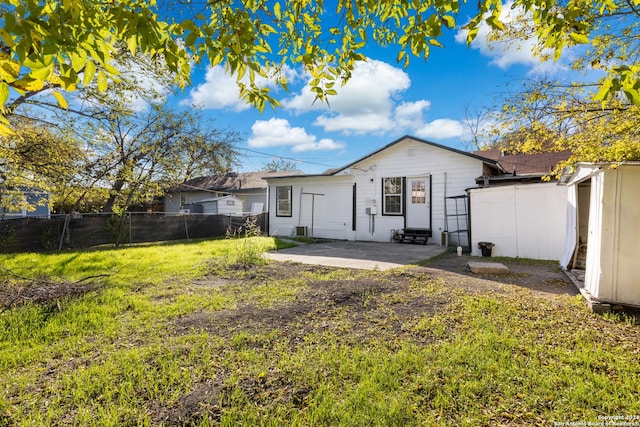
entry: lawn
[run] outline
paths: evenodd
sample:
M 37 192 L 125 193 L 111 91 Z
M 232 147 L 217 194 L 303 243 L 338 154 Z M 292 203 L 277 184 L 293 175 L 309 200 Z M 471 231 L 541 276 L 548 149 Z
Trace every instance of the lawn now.
M 116 425 L 317 425 L 322 426 L 457 425 L 595 425 L 615 421 L 640 426 L 640 327 L 635 318 L 624 314 L 599 316 L 592 314 L 578 297 L 560 292 L 544 292 L 551 282 L 534 287 L 514 286 L 508 279 L 475 278 L 422 265 L 384 272 L 265 262 L 256 254 L 283 244 L 266 237 L 48 254 L 0 255 L 0 382 L 0 425 Z

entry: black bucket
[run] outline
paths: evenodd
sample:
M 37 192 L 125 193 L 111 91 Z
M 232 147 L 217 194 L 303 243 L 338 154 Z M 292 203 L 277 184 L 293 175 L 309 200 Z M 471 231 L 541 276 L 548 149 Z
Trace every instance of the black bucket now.
M 491 257 L 492 251 L 493 246 L 494 248 L 494 244 L 491 242 L 479 242 L 477 247 L 481 250 L 483 258 L 484 257 Z

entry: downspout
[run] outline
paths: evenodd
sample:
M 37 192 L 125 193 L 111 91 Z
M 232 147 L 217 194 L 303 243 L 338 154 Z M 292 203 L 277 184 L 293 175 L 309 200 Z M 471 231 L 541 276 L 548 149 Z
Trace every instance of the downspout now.
M 433 217 L 432 198 L 432 176 L 433 175 L 429 174 L 429 227 L 432 231 L 433 229 Z

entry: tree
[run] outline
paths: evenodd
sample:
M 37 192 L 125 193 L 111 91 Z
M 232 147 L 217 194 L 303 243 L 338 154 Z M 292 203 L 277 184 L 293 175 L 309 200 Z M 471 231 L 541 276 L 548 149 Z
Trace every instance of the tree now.
M 173 111 L 162 105 L 154 105 L 150 110 L 133 114 L 123 114 L 122 110 L 114 109 L 98 115 L 104 118 L 86 123 L 84 131 L 90 140 L 90 155 L 94 181 L 109 184 L 109 195 L 103 208 L 104 212 L 123 212 L 134 202 L 141 203 L 162 195 L 165 188 L 189 178 L 195 173 L 218 173 L 228 170 L 234 162 L 236 154 L 234 147 L 240 140 L 238 133 L 228 130 L 221 130 L 209 125 L 193 111 Z
M 282 158 L 276 158 L 278 159 L 273 159 L 267 163 L 262 167 L 262 170 L 267 171 L 283 172 L 288 171 L 294 171 L 298 169 L 295 162 L 288 161 Z
M 522 90 L 506 97 L 500 120 L 501 125 L 492 129 L 497 138 L 497 144 L 508 151 L 530 153 L 550 151 L 568 151 L 572 153 L 568 160 L 557 165 L 553 173 L 557 175 L 561 174 L 565 167 L 580 161 L 587 162 L 618 162 L 640 160 L 640 129 L 637 124 L 640 123 L 640 106 L 632 104 L 625 98 L 610 99 L 603 103 L 594 101 L 592 96 L 595 85 L 580 83 L 562 83 L 551 80 L 530 81 Z
M 387 47 L 396 46 L 398 62 L 408 65 L 411 56 L 427 59 L 431 47 L 442 47 L 439 40 L 445 29 L 460 28 L 469 11 L 453 0 L 412 1 L 404 0 L 338 0 L 333 10 L 321 1 L 295 0 L 218 0 L 210 2 L 125 0 L 106 2 L 87 0 L 65 1 L 11 0 L 0 5 L 0 14 L 4 26 L 0 33 L 0 103 L 4 108 L 0 116 L 3 133 L 12 131 L 8 120 L 17 105 L 42 92 L 51 93 L 62 108 L 68 106 L 64 94 L 95 81 L 102 92 L 107 89 L 109 76 L 117 76 L 119 71 L 112 62 L 115 45 L 125 44 L 132 55 L 147 54 L 164 63 L 180 86 L 188 84 L 191 65 L 206 61 L 211 65 L 224 64 L 228 72 L 236 76 L 242 98 L 262 109 L 268 104 L 279 105 L 266 88 L 256 84 L 257 75 L 273 79 L 284 89 L 288 84 L 281 70 L 286 63 L 300 66 L 312 76 L 311 89 L 321 101 L 336 92 L 335 85 L 348 80 L 356 62 L 364 60 L 363 48 L 372 43 Z M 530 16 L 532 33 L 540 42 L 541 49 L 551 49 L 557 58 L 566 46 L 577 44 L 591 44 L 593 55 L 599 58 L 597 64 L 609 73 L 600 83 L 598 98 L 604 100 L 622 91 L 631 103 L 640 104 L 638 50 L 604 44 L 607 25 L 614 21 L 616 34 L 637 35 L 638 0 L 565 0 L 561 2 L 545 0 L 515 0 L 512 7 L 522 11 L 522 16 Z M 495 32 L 505 31 L 505 26 L 500 20 L 502 0 L 479 1 L 472 17 L 464 26 L 468 31 L 468 43 L 475 38 L 484 22 Z
M 0 207 L 10 210 L 15 209 L 33 209 L 34 207 L 25 201 L 21 189 L 29 188 L 54 193 L 63 194 L 65 186 L 77 176 L 84 158 L 84 154 L 80 142 L 71 135 L 62 133 L 58 129 L 38 125 L 30 121 L 20 120 L 16 122 L 16 133 L 0 139 Z

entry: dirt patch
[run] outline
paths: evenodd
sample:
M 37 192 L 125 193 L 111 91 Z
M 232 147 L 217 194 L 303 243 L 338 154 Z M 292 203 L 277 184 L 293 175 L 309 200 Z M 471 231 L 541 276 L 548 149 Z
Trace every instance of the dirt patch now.
M 241 293 L 268 281 L 302 278 L 305 284 L 292 300 L 264 306 L 246 299 L 234 308 L 216 312 L 198 311 L 175 320 L 171 326 L 174 333 L 183 334 L 193 330 L 203 330 L 222 338 L 235 348 L 273 351 L 273 346 L 285 344 L 292 350 L 328 333 L 336 343 L 362 343 L 368 340 L 384 340 L 390 342 L 400 339 L 422 345 L 432 342 L 435 338 L 418 325 L 423 319 L 453 308 L 453 292 L 479 293 L 505 293 L 514 288 L 526 288 L 541 296 L 553 298 L 559 294 L 573 294 L 578 293 L 561 271 L 552 264 L 506 263 L 512 273 L 504 276 L 482 276 L 473 274 L 464 267 L 471 257 L 458 257 L 454 255 L 441 256 L 426 265 L 379 272 L 280 262 L 273 262 L 268 265 L 221 272 L 197 282 L 202 286 L 229 286 Z M 231 389 L 240 390 L 253 402 L 278 399 L 287 404 L 303 404 L 310 390 L 297 388 L 276 372 L 268 372 L 262 377 L 241 377 L 233 382 L 225 375 L 198 384 L 172 407 L 158 414 L 157 420 L 167 425 L 197 424 L 202 413 L 216 420 L 226 404 Z
M 0 313 L 1 313 L 14 307 L 18 307 L 29 303 L 33 303 L 45 305 L 49 304 L 54 305 L 61 309 L 62 302 L 71 299 L 79 297 L 102 287 L 101 284 L 93 280 L 86 280 L 77 282 L 59 281 L 52 281 L 45 279 L 28 279 L 22 278 L 18 281 L 8 279 L 0 280 Z
M 335 332 L 337 319 L 349 319 L 349 329 L 344 331 L 344 336 L 357 339 L 374 338 L 386 333 L 390 339 L 406 333 L 404 326 L 426 313 L 435 314 L 446 308 L 450 300 L 448 290 L 461 289 L 467 292 L 506 292 L 513 287 L 527 288 L 541 295 L 576 294 L 576 290 L 560 269 L 551 264 L 506 262 L 511 272 L 506 275 L 474 275 L 465 266 L 471 257 L 458 257 L 454 254 L 440 257 L 424 266 L 404 268 L 385 272 L 373 272 L 303 264 L 273 262 L 265 266 L 247 268 L 233 272 L 213 275 L 198 282 L 201 286 L 208 286 L 209 281 L 217 286 L 233 285 L 238 291 L 270 281 L 304 278 L 305 288 L 298 293 L 293 300 L 264 307 L 254 302 L 244 302 L 235 308 L 212 313 L 199 311 L 180 318 L 172 325 L 176 333 L 186 333 L 193 329 L 207 330 L 220 336 L 231 337 L 241 331 L 268 333 L 272 331 L 287 335 L 293 345 L 305 336 L 331 329 Z M 253 343 L 259 347 L 265 343 Z
M 524 260 L 500 260 L 499 262 L 509 268 L 509 274 L 500 275 L 494 274 L 474 274 L 467 267 L 468 262 L 473 261 L 477 262 L 494 261 L 490 258 L 481 258 L 466 256 L 459 257 L 454 254 L 447 254 L 424 263 L 424 268 L 436 274 L 450 278 L 458 276 L 454 282 L 469 290 L 480 290 L 490 288 L 499 289 L 505 286 L 527 288 L 539 294 L 555 295 L 564 294 L 575 295 L 579 292 L 562 271 L 558 263 L 548 262 L 539 262 Z

